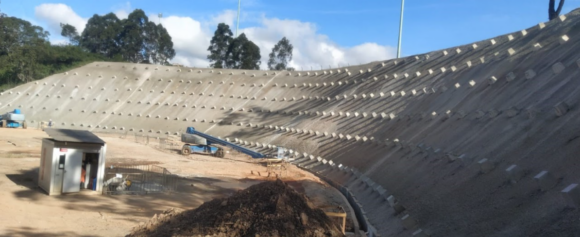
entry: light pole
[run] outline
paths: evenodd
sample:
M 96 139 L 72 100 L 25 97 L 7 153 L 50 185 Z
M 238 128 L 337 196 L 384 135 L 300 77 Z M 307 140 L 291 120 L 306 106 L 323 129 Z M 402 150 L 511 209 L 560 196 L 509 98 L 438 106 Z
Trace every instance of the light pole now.
M 406 0 L 402 0 L 401 5 L 400 21 L 399 34 L 398 42 L 397 53 L 397 58 L 400 58 L 401 50 L 402 35 L 403 23 L 404 4 L 404 2 Z
M 239 22 L 240 16 L 240 14 L 241 0 L 239 0 L 238 3 L 238 11 L 237 16 L 236 31 L 236 39 L 238 35 Z

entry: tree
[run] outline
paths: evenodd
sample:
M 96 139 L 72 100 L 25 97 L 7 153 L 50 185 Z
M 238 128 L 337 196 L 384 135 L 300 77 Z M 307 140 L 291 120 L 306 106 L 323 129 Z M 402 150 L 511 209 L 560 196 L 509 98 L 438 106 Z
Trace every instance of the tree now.
M 565 0 L 560 0 L 557 9 L 555 9 L 555 0 L 549 0 L 549 20 L 552 20 L 558 17 L 559 17 L 561 11 L 563 7 Z
M 34 79 L 39 58 L 46 56 L 46 48 L 49 47 L 48 39 L 49 33 L 41 27 L 33 25 L 29 22 L 15 17 L 5 17 L 0 20 L 0 71 L 2 75 L 4 83 L 17 83 L 10 79 L 16 78 L 23 82 L 28 82 Z
M 269 70 L 286 70 L 289 62 L 292 60 L 293 53 L 293 46 L 286 37 L 283 37 L 274 47 L 269 55 L 268 66 Z
M 48 39 L 49 33 L 41 27 L 33 25 L 29 22 L 24 20 L 12 17 L 0 18 L 0 90 L 45 77 L 52 74 L 95 61 L 106 61 L 107 59 L 102 56 L 88 52 L 80 47 L 71 45 L 61 46 L 50 45 Z
M 168 60 L 174 57 L 176 53 L 173 48 L 173 44 L 172 39 L 165 28 L 160 25 L 156 25 L 152 22 L 149 22 L 146 27 L 145 34 L 145 55 L 151 63 L 160 64 L 169 64 Z
M 149 22 L 148 18 L 142 10 L 138 9 L 129 14 L 128 18 L 121 22 L 122 30 L 120 31 L 118 43 L 120 47 L 120 52 L 123 59 L 130 62 L 137 63 L 147 61 L 147 58 L 145 57 L 144 44 L 146 33 L 144 29 L 148 22 Z
M 111 13 L 103 16 L 95 15 L 89 19 L 81 35 L 79 45 L 92 53 L 100 54 L 109 58 L 115 58 L 120 52 L 120 48 L 118 42 L 119 35 L 122 28 L 120 21 L 115 14 Z
M 251 41 L 247 39 L 246 35 L 243 33 L 233 40 L 227 52 L 226 59 L 227 59 L 226 64 L 227 68 L 242 69 L 259 70 L 260 66 L 260 59 L 261 59 L 259 47 Z
M 241 64 L 240 69 L 259 70 L 260 68 L 261 61 L 260 60 L 261 58 L 260 49 L 256 44 L 251 41 L 247 41 L 243 46 L 243 50 L 241 56 L 240 55 L 241 60 Z
M 165 28 L 161 24 L 157 25 L 150 21 L 144 11 L 140 9 L 136 9 L 129 15 L 127 19 L 119 20 L 113 12 L 103 16 L 94 15 L 88 22 L 81 36 L 79 45 L 91 52 L 103 55 L 111 59 L 121 59 L 125 61 L 136 63 L 146 63 L 167 64 L 169 60 L 175 56 L 172 39 Z
M 69 24 L 66 24 L 60 23 L 61 31 L 61 36 L 65 37 L 69 39 L 70 44 L 74 45 L 78 45 L 79 43 L 80 37 L 75 27 Z
M 228 52 L 233 41 L 232 37 L 233 33 L 231 31 L 229 26 L 224 23 L 220 23 L 215 31 L 210 43 L 208 50 L 210 53 L 206 58 L 211 62 L 210 66 L 214 68 L 225 68 L 228 60 Z

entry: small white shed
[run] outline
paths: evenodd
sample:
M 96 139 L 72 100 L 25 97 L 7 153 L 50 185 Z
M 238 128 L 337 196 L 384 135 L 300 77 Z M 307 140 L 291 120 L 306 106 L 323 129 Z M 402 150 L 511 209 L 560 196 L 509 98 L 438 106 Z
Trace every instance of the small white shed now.
M 104 141 L 89 131 L 80 130 L 60 129 L 46 128 L 45 132 L 51 137 L 42 139 L 41 158 L 39 171 L 38 186 L 51 195 L 59 195 L 63 193 L 68 193 L 79 192 L 82 190 L 90 190 L 101 193 L 102 191 L 105 166 L 105 161 L 106 145 Z

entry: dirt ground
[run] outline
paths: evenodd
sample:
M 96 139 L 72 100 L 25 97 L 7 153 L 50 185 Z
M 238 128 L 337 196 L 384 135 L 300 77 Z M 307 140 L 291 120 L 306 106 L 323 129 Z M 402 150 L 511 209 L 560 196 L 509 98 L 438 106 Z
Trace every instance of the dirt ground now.
M 162 194 L 105 196 L 91 191 L 55 196 L 47 196 L 37 185 L 41 140 L 47 136 L 43 131 L 31 129 L 10 129 L 0 128 L 0 193 L 0 236 L 123 236 L 129 233 L 133 227 L 170 208 L 183 209 L 193 209 L 210 200 L 229 196 L 237 191 L 266 180 L 274 180 L 275 176 L 267 177 L 267 168 L 256 160 L 232 153 L 227 154 L 224 159 L 201 155 L 192 155 L 185 157 L 171 150 L 157 148 L 158 143 L 152 142 L 148 145 L 136 143 L 134 137 L 128 136 L 123 138 L 118 135 L 108 134 L 98 134 L 107 144 L 107 164 L 155 164 L 168 169 L 171 172 L 185 178 L 179 183 L 177 192 Z M 339 193 L 312 174 L 290 165 L 281 178 L 298 191 L 304 193 L 315 206 L 332 205 L 339 205 L 347 209 L 349 219 L 353 216 L 345 199 Z M 347 226 L 352 226 L 352 219 Z
M 320 209 L 314 208 L 303 195 L 298 193 L 286 183 L 278 180 L 259 183 L 242 190 L 227 198 L 219 198 L 205 203 L 198 208 L 177 213 L 170 210 L 153 218 L 147 223 L 140 224 L 139 228 L 135 228 L 129 236 L 201 236 L 230 237 L 253 236 L 310 236 L 314 237 L 343 236 L 337 225 Z

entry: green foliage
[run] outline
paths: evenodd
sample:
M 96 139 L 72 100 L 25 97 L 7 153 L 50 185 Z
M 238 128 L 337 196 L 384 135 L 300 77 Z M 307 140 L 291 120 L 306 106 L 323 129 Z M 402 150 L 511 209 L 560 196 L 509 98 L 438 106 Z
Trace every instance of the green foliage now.
M 210 53 L 207 58 L 211 62 L 210 66 L 214 68 L 225 68 L 228 60 L 228 52 L 233 40 L 232 36 L 233 34 L 230 29 L 228 25 L 224 23 L 220 23 L 213 36 L 210 42 L 210 46 L 207 48 Z
M 232 33 L 228 25 L 224 23 L 220 23 L 212 38 L 208 50 L 210 53 L 207 58 L 211 61 L 210 66 L 214 68 L 252 69 L 259 70 L 260 64 L 260 51 L 259 47 L 247 38 L 243 33 L 236 38 L 232 38 Z
M 244 33 L 243 33 L 231 42 L 227 55 L 227 62 L 226 64 L 228 68 L 241 69 L 248 69 L 259 70 L 260 64 L 260 48 L 251 41 L 249 41 Z
M 152 63 L 159 63 L 163 64 L 168 65 L 168 60 L 174 57 L 176 53 L 173 47 L 173 43 L 171 37 L 167 31 L 164 27 L 156 26 L 151 22 L 148 24 L 148 28 L 147 32 L 149 32 L 145 40 L 145 48 L 147 48 L 146 53 L 146 58 L 150 58 Z
M 6 17 L 0 18 L 0 90 L 13 87 L 19 84 L 42 78 L 96 61 L 126 61 L 138 63 L 151 63 L 168 64 L 168 60 L 175 56 L 172 40 L 166 29 L 162 25 L 151 22 L 142 10 L 138 9 L 131 13 L 127 20 L 119 20 L 115 14 L 110 13 L 103 16 L 95 15 L 89 19 L 83 32 L 79 35 L 75 27 L 68 24 L 61 24 L 61 35 L 68 38 L 72 45 L 51 46 L 48 40 L 49 33 L 41 27 L 33 25 L 29 22 L 13 17 Z
M 115 14 L 111 13 L 103 16 L 95 15 L 89 19 L 81 35 L 79 45 L 90 52 L 102 55 L 108 58 L 113 58 L 120 53 L 120 48 L 117 42 L 119 33 L 121 32 L 121 26 L 120 21 Z
M 283 37 L 274 47 L 269 55 L 268 66 L 269 70 L 284 70 L 288 69 L 287 67 L 288 63 L 292 60 L 293 52 L 293 46 L 286 37 Z
M 241 65 L 240 69 L 244 69 L 259 70 L 260 68 L 261 60 L 260 49 L 256 44 L 251 41 L 249 41 L 244 44 L 243 49 L 244 49 L 241 57 Z
M 70 43 L 73 45 L 78 45 L 80 40 L 80 37 L 75 27 L 69 24 L 64 24 L 62 23 L 60 24 L 61 28 L 61 36 L 68 38 Z
M 82 33 L 78 44 L 90 52 L 100 54 L 110 59 L 114 59 L 121 58 L 126 61 L 136 63 L 144 63 L 167 64 L 169 60 L 175 56 L 175 52 L 172 40 L 166 29 L 162 25 L 151 22 L 143 10 L 137 8 L 124 20 L 119 20 L 113 12 L 103 16 L 95 15 L 89 19 L 85 29 Z
M 19 84 L 46 77 L 52 74 L 57 73 L 95 61 L 103 61 L 108 59 L 105 57 L 85 51 L 79 47 L 70 45 L 66 46 L 56 46 L 50 45 L 47 38 L 49 34 L 40 27 L 35 26 L 24 20 L 12 17 L 8 17 L 0 19 L 0 62 L 0 90 L 4 90 L 10 88 Z

